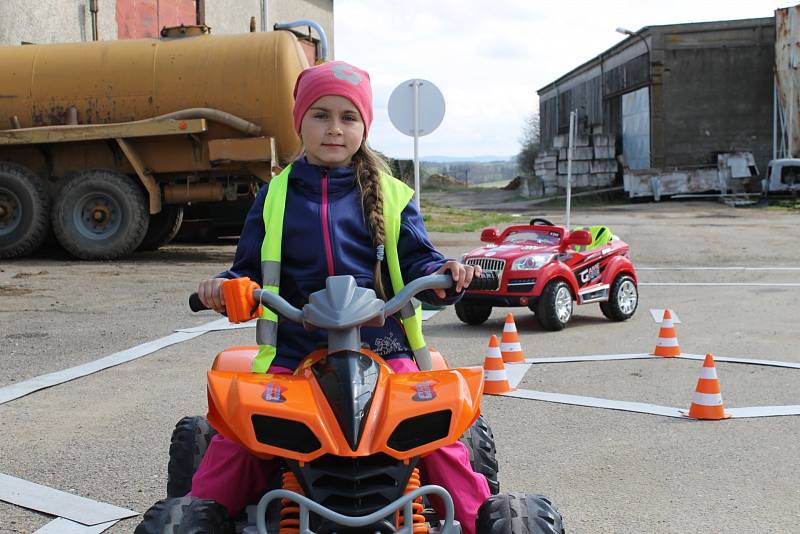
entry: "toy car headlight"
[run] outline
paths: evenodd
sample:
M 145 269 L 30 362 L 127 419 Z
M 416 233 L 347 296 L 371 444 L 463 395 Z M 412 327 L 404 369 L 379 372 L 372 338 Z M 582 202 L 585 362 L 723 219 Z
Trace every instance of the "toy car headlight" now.
M 532 270 L 539 269 L 551 260 L 553 256 L 552 254 L 535 254 L 518 258 L 513 261 L 511 269 L 514 270 Z

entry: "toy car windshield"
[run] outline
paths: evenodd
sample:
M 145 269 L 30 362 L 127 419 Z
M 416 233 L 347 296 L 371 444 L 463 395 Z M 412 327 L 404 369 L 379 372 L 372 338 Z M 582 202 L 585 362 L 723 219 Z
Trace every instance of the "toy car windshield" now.
M 507 242 L 516 243 L 529 242 L 538 244 L 555 245 L 559 244 L 561 236 L 560 232 L 541 230 L 520 230 L 518 231 L 512 231 L 506 236 L 505 241 Z

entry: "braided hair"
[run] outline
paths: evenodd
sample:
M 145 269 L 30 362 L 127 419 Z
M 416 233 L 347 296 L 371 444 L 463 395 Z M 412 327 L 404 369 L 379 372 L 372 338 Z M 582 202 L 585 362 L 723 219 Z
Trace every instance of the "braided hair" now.
M 376 262 L 374 268 L 374 288 L 379 297 L 386 300 L 387 296 L 382 279 L 382 266 L 385 256 L 385 234 L 383 210 L 383 197 L 381 187 L 380 172 L 388 172 L 388 168 L 384 160 L 369 147 L 365 139 L 352 158 L 352 165 L 357 183 L 361 192 L 361 198 L 365 220 L 369 228 L 373 243 L 376 249 Z

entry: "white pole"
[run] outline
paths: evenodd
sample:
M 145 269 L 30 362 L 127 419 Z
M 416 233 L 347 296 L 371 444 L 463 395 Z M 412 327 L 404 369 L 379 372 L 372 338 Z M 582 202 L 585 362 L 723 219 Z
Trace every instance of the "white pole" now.
M 573 150 L 576 118 L 576 112 L 572 111 L 570 114 L 568 142 L 567 181 L 566 186 L 566 230 L 570 232 L 571 191 L 572 169 Z
M 413 83 L 413 119 L 414 141 L 414 172 L 415 198 L 417 205 L 421 212 L 420 195 L 420 183 L 419 160 L 418 150 L 419 130 L 419 88 L 420 82 L 416 79 Z

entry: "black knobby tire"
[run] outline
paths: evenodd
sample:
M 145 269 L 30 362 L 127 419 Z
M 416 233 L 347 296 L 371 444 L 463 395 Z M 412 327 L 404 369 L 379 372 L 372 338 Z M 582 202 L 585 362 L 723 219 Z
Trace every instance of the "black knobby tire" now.
M 143 251 L 149 251 L 156 250 L 160 247 L 167 244 L 176 236 L 180 229 L 183 219 L 183 205 L 164 205 L 159 213 L 154 215 L 150 215 L 147 233 L 137 249 Z
M 571 318 L 573 306 L 571 292 L 567 283 L 562 280 L 552 280 L 547 284 L 536 302 L 536 310 L 535 315 L 537 320 L 544 329 L 551 331 L 558 331 L 564 329 Z M 559 316 L 558 303 L 559 298 L 563 298 L 564 295 L 569 295 L 569 312 L 567 317 Z
M 147 231 L 149 220 L 146 197 L 141 187 L 130 177 L 110 170 L 96 169 L 76 173 L 62 185 L 54 202 L 52 221 L 54 232 L 59 242 L 69 253 L 78 258 L 88 260 L 108 260 L 123 257 L 133 252 L 142 241 Z
M 458 317 L 464 323 L 471 325 L 479 325 L 485 322 L 489 317 L 491 315 L 492 307 L 488 305 L 459 301 L 455 306 L 455 310 Z
M 486 477 L 491 494 L 496 496 L 499 492 L 498 470 L 499 472 L 498 462 L 496 456 L 496 448 L 493 434 L 487 420 L 481 414 L 467 431 L 462 435 L 460 439 L 468 449 L 470 457 L 470 463 L 474 471 Z
M 24 166 L 9 162 L 0 162 L 0 259 L 22 256 L 34 252 L 47 238 L 50 216 L 50 203 L 44 180 Z
M 187 416 L 180 420 L 173 431 L 169 451 L 167 486 L 167 497 L 181 497 L 185 495 L 191 490 L 192 478 L 200 464 L 211 440 L 217 432 L 212 428 L 205 417 L 199 416 Z
M 600 303 L 600 308 L 605 317 L 614 321 L 624 321 L 633 316 L 638 306 L 638 289 L 632 277 L 628 275 L 618 275 L 612 284 L 609 294 L 609 301 Z M 632 290 L 634 299 L 632 303 L 627 305 L 621 301 L 625 299 L 624 293 Z
M 144 515 L 142 520 L 135 530 L 134 534 L 234 534 L 234 526 L 225 507 L 217 502 L 210 500 L 199 499 L 195 497 L 181 497 L 161 500 L 155 503 Z
M 550 500 L 543 495 L 518 493 L 491 496 L 479 508 L 476 524 L 476 534 L 561 534 L 565 532 L 562 517 Z

